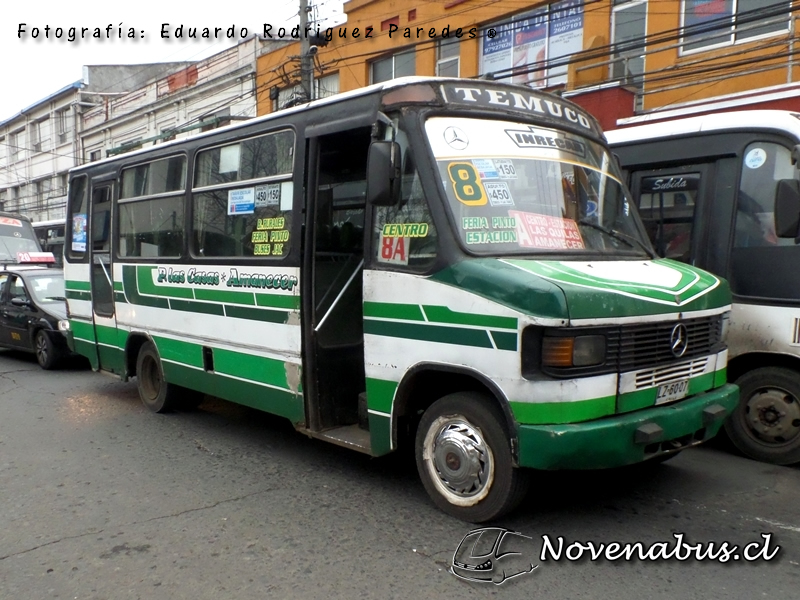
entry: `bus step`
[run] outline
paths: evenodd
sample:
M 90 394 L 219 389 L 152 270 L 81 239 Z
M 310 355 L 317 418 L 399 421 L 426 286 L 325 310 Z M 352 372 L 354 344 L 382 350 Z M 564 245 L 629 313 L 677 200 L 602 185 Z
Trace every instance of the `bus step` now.
M 371 447 L 369 431 L 360 428 L 358 424 L 354 424 L 321 431 L 312 431 L 305 429 L 300 429 L 300 431 L 312 437 L 330 442 L 337 445 L 371 455 Z

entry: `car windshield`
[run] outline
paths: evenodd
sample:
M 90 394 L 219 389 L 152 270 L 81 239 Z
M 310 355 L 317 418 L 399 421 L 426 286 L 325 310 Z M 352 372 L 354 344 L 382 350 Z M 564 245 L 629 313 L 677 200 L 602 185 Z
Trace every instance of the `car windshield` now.
M 584 137 L 563 131 L 513 122 L 463 118 L 434 117 L 426 120 L 426 133 L 434 155 L 460 240 L 470 252 L 495 256 L 552 253 L 575 253 L 638 257 L 653 256 L 651 248 L 609 153 L 604 146 Z
M 49 269 L 40 274 L 32 275 L 28 274 L 26 278 L 29 293 L 32 294 L 37 303 L 45 304 L 50 303 L 63 303 L 66 301 L 65 294 L 65 288 L 63 272 L 58 270 Z
M 16 262 L 18 252 L 37 252 L 41 250 L 36 239 L 31 225 L 27 222 L 12 218 L 4 217 L 0 217 L 0 261 L 8 262 L 9 261 Z

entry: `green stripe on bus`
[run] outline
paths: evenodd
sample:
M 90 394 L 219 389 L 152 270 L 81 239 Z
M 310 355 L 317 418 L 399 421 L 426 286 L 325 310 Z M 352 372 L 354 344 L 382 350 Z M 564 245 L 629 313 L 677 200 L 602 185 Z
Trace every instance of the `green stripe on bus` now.
M 136 266 L 138 289 L 139 293 L 155 296 L 174 298 L 194 299 L 194 296 L 191 288 L 168 286 L 159 286 L 154 283 L 152 277 L 153 271 L 156 271 L 156 267 L 146 267 Z
M 65 289 L 65 296 L 67 299 L 87 301 L 91 301 L 92 298 L 90 292 L 76 291 Z
M 423 309 L 429 321 L 433 322 L 464 325 L 470 325 L 506 329 L 517 329 L 517 319 L 513 317 L 506 317 L 493 315 L 477 314 L 452 311 L 452 310 L 445 306 L 432 306 L 424 305 Z
M 86 340 L 94 340 L 94 325 L 90 322 L 79 320 L 73 318 L 69 320 L 71 330 L 74 337 Z
M 478 327 L 488 327 L 504 329 L 517 329 L 517 319 L 513 317 L 507 317 L 492 315 L 467 313 L 454 311 L 445 306 L 435 305 L 424 305 L 377 302 L 364 302 L 364 316 L 369 317 L 439 323 L 457 325 L 470 325 Z
M 223 290 L 211 289 L 195 288 L 195 295 L 196 299 L 201 300 L 247 305 L 255 305 L 254 293 L 250 292 L 244 292 Z
M 124 293 L 122 292 L 115 292 L 114 296 L 115 302 L 120 303 L 127 303 L 127 300 Z
M 392 404 L 395 392 L 398 386 L 398 382 L 391 381 L 372 378 L 366 378 L 367 404 L 369 409 L 391 414 L 392 410 Z
M 579 401 L 534 403 L 511 401 L 510 405 L 516 421 L 520 424 L 562 424 L 582 422 L 614 414 L 616 406 L 616 395 L 599 398 Z
M 420 306 L 415 304 L 409 304 L 389 303 L 365 301 L 363 304 L 363 313 L 365 317 L 389 318 L 406 320 L 421 321 L 425 320 Z
M 218 373 L 211 373 L 178 364 L 166 362 L 163 366 L 165 377 L 169 382 L 203 392 L 210 393 L 217 397 L 287 418 L 293 423 L 303 423 L 305 419 L 304 414 L 304 404 L 301 396 L 292 392 L 262 386 L 249 382 L 230 378 Z
M 490 333 L 497 349 L 501 350 L 516 351 L 517 349 L 517 333 L 506 332 L 490 331 Z
M 261 321 L 273 323 L 286 324 L 288 320 L 289 313 L 285 311 L 277 311 L 266 309 L 253 308 L 230 305 L 225 305 L 225 314 L 229 317 Z
M 65 280 L 65 288 L 67 289 L 83 291 L 91 291 L 90 283 L 85 281 L 71 280 Z
M 255 356 L 240 352 L 216 348 L 213 350 L 214 368 L 216 372 L 237 377 L 258 383 L 263 383 L 289 390 L 286 373 L 286 362 L 266 357 Z
M 370 451 L 372 456 L 381 456 L 392 452 L 391 443 L 391 419 L 370 413 L 368 417 L 370 437 Z
M 154 338 L 159 354 L 162 360 L 166 360 L 173 361 L 202 369 L 204 365 L 203 362 L 203 353 L 202 346 L 198 344 L 175 339 L 158 336 Z
M 130 303 L 140 305 L 168 309 L 169 305 L 167 300 L 163 298 L 158 298 L 150 296 L 143 296 L 139 294 L 137 283 L 136 267 L 132 265 L 123 265 L 123 282 L 126 295 Z
M 103 325 L 98 325 L 94 325 L 94 330 L 98 343 L 112 346 L 119 347 L 118 338 L 118 332 L 117 328 Z
M 259 306 L 274 308 L 283 308 L 293 310 L 299 310 L 300 306 L 300 297 L 295 295 L 274 294 L 266 293 L 256 293 L 256 304 Z
M 169 306 L 171 309 L 189 312 L 222 316 L 224 315 L 224 311 L 222 305 L 208 303 L 189 301 L 178 299 L 169 299 Z
M 115 292 L 120 292 L 124 291 L 122 282 L 118 281 L 114 281 L 113 284 L 113 288 Z
M 383 336 L 416 340 L 486 348 L 493 348 L 487 331 L 481 330 L 459 328 L 444 326 L 426 325 L 404 322 L 396 322 L 364 319 L 364 333 Z

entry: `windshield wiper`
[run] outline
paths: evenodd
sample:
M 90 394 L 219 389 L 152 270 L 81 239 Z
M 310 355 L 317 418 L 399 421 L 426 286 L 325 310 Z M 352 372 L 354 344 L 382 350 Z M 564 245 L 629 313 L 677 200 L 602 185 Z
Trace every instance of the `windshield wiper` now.
M 652 259 L 656 259 L 657 255 L 637 238 L 616 230 L 602 226 L 600 224 L 585 220 L 580 220 L 577 224 L 587 226 L 593 228 L 602 232 L 613 238 L 621 241 L 633 248 L 639 247 L 641 249 Z
M 50 297 L 45 297 L 45 300 L 52 300 L 65 301 L 67 300 L 66 297 L 60 296 L 48 296 Z

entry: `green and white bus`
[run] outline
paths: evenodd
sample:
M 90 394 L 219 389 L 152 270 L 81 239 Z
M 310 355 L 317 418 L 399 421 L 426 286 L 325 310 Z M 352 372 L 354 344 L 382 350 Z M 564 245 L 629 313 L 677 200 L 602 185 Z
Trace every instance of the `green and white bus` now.
M 741 389 L 740 406 L 724 426 L 731 440 L 744 453 L 753 458 L 777 464 L 800 463 L 800 273 L 795 259 L 800 259 L 800 237 L 797 222 L 800 205 L 800 115 L 786 111 L 756 110 L 729 112 L 671 120 L 615 130 L 606 134 L 629 177 L 629 183 L 646 227 L 660 255 L 703 268 L 730 280 L 733 296 L 731 320 L 729 376 Z M 776 212 L 776 201 L 785 208 Z
M 76 168 L 70 174 L 65 257 L 71 345 L 98 369 L 136 380 L 142 401 L 156 413 L 197 401 L 199 391 L 288 418 L 299 432 L 378 457 L 413 444 L 421 479 L 436 504 L 452 515 L 477 523 L 498 517 L 523 499 L 529 469 L 602 468 L 662 459 L 714 436 L 738 400 L 738 389 L 726 382 L 729 287 L 724 280 L 679 262 L 657 259 L 595 120 L 572 103 L 522 87 L 468 80 L 409 78 L 371 86 L 211 132 Z

